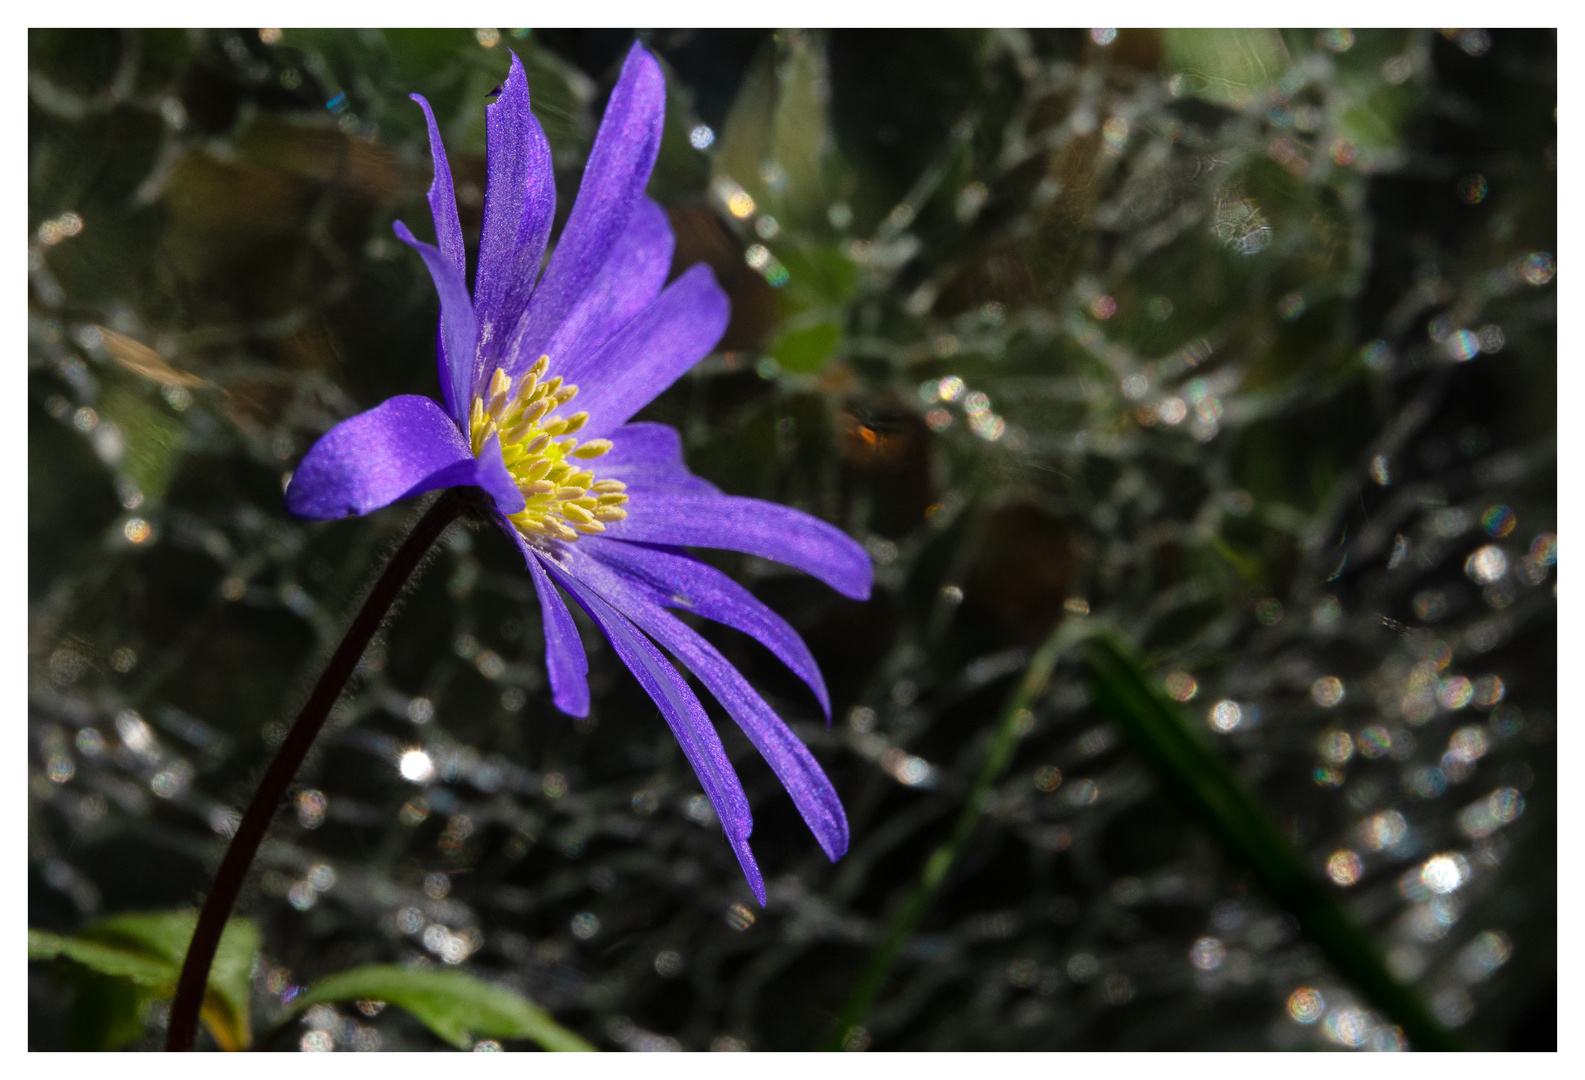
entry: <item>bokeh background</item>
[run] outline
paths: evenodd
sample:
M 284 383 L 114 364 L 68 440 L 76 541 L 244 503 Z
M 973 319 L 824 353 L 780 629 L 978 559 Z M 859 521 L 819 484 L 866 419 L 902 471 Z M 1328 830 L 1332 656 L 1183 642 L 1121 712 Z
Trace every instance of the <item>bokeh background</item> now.
M 755 558 L 711 556 L 804 633 L 831 684 L 835 722 L 757 644 L 707 630 L 816 752 L 849 809 L 853 850 L 832 866 L 733 724 L 720 729 L 751 796 L 770 904 L 755 905 L 686 763 L 636 681 L 588 627 L 594 710 L 576 722 L 551 707 L 532 585 L 503 537 L 454 526 L 360 667 L 264 846 L 240 908 L 263 934 L 250 985 L 253 1030 L 271 1050 L 446 1048 L 403 1010 L 326 1006 L 288 1017 L 294 988 L 363 963 L 458 969 L 519 991 L 603 1050 L 801 1049 L 819 1046 L 930 855 L 970 799 L 984 800 L 976 827 L 862 1025 L 842 1036 L 849 1049 L 1403 1049 L 1404 1041 L 1182 811 L 1119 734 L 1092 711 L 1085 667 L 1065 655 L 989 790 L 975 788 L 997 714 L 1037 645 L 1065 619 L 1119 626 L 1404 980 L 1473 1047 L 1555 1045 L 1556 37 L 1552 31 L 641 32 L 668 75 L 668 126 L 650 192 L 672 215 L 679 270 L 705 260 L 732 296 L 733 321 L 719 348 L 643 414 L 680 428 L 691 468 L 731 492 L 794 504 L 842 526 L 871 552 L 878 586 L 866 604 Z M 469 245 L 476 245 L 484 177 L 484 106 L 517 51 L 555 154 L 562 219 L 631 32 L 512 31 L 30 31 L 28 256 L 29 926 L 70 936 L 108 915 L 195 906 L 257 777 L 378 568 L 422 507 L 317 525 L 284 514 L 282 480 L 322 430 L 394 393 L 435 394 L 433 288 L 389 227 L 398 216 L 430 235 L 420 91 L 441 117 Z M 58 960 L 29 967 L 29 1046 L 161 1046 L 166 1004 Z

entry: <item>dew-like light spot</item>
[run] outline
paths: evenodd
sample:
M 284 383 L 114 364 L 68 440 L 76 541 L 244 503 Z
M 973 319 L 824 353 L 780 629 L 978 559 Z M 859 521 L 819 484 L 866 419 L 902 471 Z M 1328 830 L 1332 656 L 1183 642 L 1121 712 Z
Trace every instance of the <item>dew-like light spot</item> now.
M 1444 347 L 1451 359 L 1460 362 L 1469 361 L 1479 354 L 1480 350 L 1479 338 L 1475 332 L 1467 329 L 1460 329 L 1448 336 L 1444 343 Z
M 1469 875 L 1468 863 L 1459 853 L 1445 853 L 1433 856 L 1423 864 L 1420 870 L 1420 878 L 1423 884 L 1436 894 L 1448 894 L 1454 892 L 1464 884 Z
M 1387 810 L 1375 814 L 1362 823 L 1359 829 L 1360 838 L 1369 849 L 1378 851 L 1393 847 L 1402 842 L 1408 834 L 1407 821 L 1398 810 Z
M 1359 855 L 1350 850 L 1344 849 L 1331 854 L 1326 867 L 1327 876 L 1336 884 L 1344 887 L 1352 886 L 1358 882 L 1363 872 L 1363 863 Z
M 1309 987 L 1300 987 L 1290 994 L 1287 1003 L 1288 1014 L 1296 1022 L 1306 1025 L 1315 1024 L 1325 1012 L 1325 1001 L 1320 991 Z
M 1469 679 L 1460 675 L 1441 680 L 1438 685 L 1437 700 L 1443 706 L 1451 710 L 1461 709 L 1468 705 L 1473 696 L 1473 685 Z
M 1242 708 L 1235 702 L 1224 699 L 1214 704 L 1208 714 L 1208 722 L 1212 729 L 1222 733 L 1229 733 L 1238 727 L 1242 718 Z
M 435 775 L 434 763 L 429 755 L 421 749 L 414 748 L 403 753 L 399 761 L 399 772 L 404 779 L 414 783 L 425 783 Z
M 1338 1044 L 1351 1047 L 1357 1047 L 1363 1045 L 1370 1033 L 1371 1027 L 1368 1015 L 1363 1011 L 1353 1006 L 1333 1011 L 1328 1015 L 1324 1026 L 1327 1037 Z
M 1226 958 L 1226 948 L 1220 940 L 1214 937 L 1203 937 L 1195 941 L 1189 952 L 1190 962 L 1197 968 L 1203 971 L 1212 971 L 1221 966 Z
M 1551 253 L 1543 251 L 1530 253 L 1520 262 L 1519 271 L 1524 280 L 1534 286 L 1545 285 L 1554 278 L 1556 271 L 1556 263 Z
M 1345 693 L 1343 683 L 1338 677 L 1329 675 L 1316 679 L 1310 689 L 1310 696 L 1315 703 L 1324 708 L 1334 707 L 1343 701 Z
M 1320 755 L 1328 762 L 1334 765 L 1342 765 L 1352 757 L 1355 747 L 1352 739 L 1348 733 L 1343 731 L 1331 731 L 1322 735 L 1319 746 Z
M 1175 672 L 1168 675 L 1165 681 L 1165 687 L 1169 695 L 1175 700 L 1181 702 L 1186 702 L 1194 698 L 1198 692 L 1198 684 L 1194 677 L 1185 672 Z

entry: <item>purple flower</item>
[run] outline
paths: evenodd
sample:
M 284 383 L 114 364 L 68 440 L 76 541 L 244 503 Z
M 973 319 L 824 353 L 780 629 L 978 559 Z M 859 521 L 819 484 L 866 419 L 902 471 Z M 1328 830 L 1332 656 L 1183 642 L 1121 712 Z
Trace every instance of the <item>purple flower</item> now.
M 803 569 L 850 598 L 867 599 L 873 575 L 864 550 L 833 526 L 785 506 L 728 495 L 687 471 L 674 428 L 629 419 L 714 347 L 728 323 L 729 303 L 707 266 L 697 264 L 666 286 L 675 240 L 664 212 L 643 194 L 661 142 L 665 83 L 656 61 L 635 43 L 606 109 L 575 204 L 542 276 L 539 272 L 556 207 L 549 143 L 530 109 L 526 78 L 517 57 L 496 101 L 486 107 L 488 176 L 481 239 L 472 295 L 449 167 L 429 103 L 414 94 L 428 121 L 435 178 L 428 194 L 439 246 L 419 242 L 400 221 L 395 233 L 424 259 L 440 297 L 439 375 L 444 407 L 425 396 L 401 395 L 337 425 L 312 447 L 293 475 L 286 502 L 293 514 L 319 520 L 362 514 L 427 491 L 458 486 L 482 488 L 503 531 L 516 543 L 535 582 L 545 630 L 547 667 L 556 706 L 574 717 L 588 713 L 587 657 L 558 585 L 588 614 L 658 706 L 694 769 L 757 898 L 764 904 L 764 884 L 748 844 L 753 822 L 742 786 L 699 699 L 660 648 L 672 654 L 716 697 L 775 771 L 829 858 L 838 859 L 849 845 L 846 817 L 833 787 L 809 751 L 720 652 L 666 609 L 681 608 L 752 635 L 806 682 L 830 719 L 829 696 L 808 647 L 788 624 L 728 577 L 678 550 L 697 545 L 745 552 Z

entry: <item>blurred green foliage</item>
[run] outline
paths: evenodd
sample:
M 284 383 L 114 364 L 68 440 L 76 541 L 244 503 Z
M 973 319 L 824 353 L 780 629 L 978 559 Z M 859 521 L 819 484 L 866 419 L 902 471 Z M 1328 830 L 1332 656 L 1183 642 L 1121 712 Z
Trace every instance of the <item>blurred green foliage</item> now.
M 532 1040 L 547 1051 L 591 1051 L 596 1048 L 556 1023 L 519 994 L 456 971 L 416 971 L 394 965 L 372 965 L 338 973 L 310 987 L 292 1002 L 290 1015 L 298 1014 L 317 1004 L 341 1001 L 371 1000 L 399 1006 L 413 1014 L 440 1037 L 462 1049 L 471 1049 L 479 1036 Z
M 117 1050 L 141 1036 L 151 1016 L 150 1005 L 172 994 L 197 919 L 194 911 L 128 913 L 94 921 L 75 938 L 29 929 L 28 960 L 65 959 L 75 995 L 66 1030 L 69 1048 L 79 1050 Z M 217 949 L 200 1018 L 218 1045 L 224 1050 L 244 1050 L 250 1045 L 251 972 L 260 944 L 257 926 L 243 918 L 228 923 Z

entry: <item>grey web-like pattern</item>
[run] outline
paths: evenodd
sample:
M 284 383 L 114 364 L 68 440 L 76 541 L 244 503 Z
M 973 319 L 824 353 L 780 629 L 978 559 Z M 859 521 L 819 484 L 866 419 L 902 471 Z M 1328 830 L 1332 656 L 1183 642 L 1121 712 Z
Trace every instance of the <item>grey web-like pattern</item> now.
M 242 906 L 265 929 L 254 1016 L 267 1031 L 285 990 L 358 963 L 455 964 L 518 988 L 604 1049 L 804 1048 L 824 1035 L 893 909 L 970 794 L 997 709 L 1052 618 L 1109 618 L 1134 639 L 1380 946 L 1444 1022 L 1496 1041 L 1551 958 L 1555 573 L 1555 445 L 1551 427 L 1498 426 L 1471 413 L 1471 372 L 1511 385 L 1552 372 L 1556 317 L 1548 234 L 1523 199 L 1555 204 L 1555 173 L 1485 167 L 1510 221 L 1416 258 L 1400 279 L 1370 277 L 1384 228 L 1367 199 L 1374 176 L 1457 168 L 1407 139 L 1343 171 L 1333 125 L 1358 79 L 1321 43 L 1295 58 L 1278 103 L 1191 103 L 1182 84 L 1007 32 L 980 42 L 981 90 L 909 190 L 862 236 L 831 214 L 830 240 L 858 270 L 839 349 L 845 380 L 780 371 L 750 346 L 712 355 L 650 411 L 683 431 L 691 467 L 731 491 L 801 505 L 863 540 L 877 565 L 877 596 L 863 607 L 757 559 L 717 559 L 805 633 L 832 684 L 837 713 L 828 731 L 810 697 L 742 639 L 711 633 L 827 766 L 850 813 L 853 849 L 830 866 L 746 741 L 720 728 L 752 800 L 771 902 L 757 909 L 687 765 L 632 678 L 588 626 L 593 714 L 575 722 L 551 708 L 532 586 L 499 536 L 453 526 L 359 669 L 262 850 Z M 432 393 L 433 303 L 418 265 L 386 232 L 393 214 L 426 231 L 427 160 L 392 37 L 316 37 L 298 66 L 231 34 L 110 37 L 102 82 L 74 85 L 40 38 L 30 74 L 30 531 L 29 683 L 31 919 L 65 931 L 101 911 L 195 903 L 270 750 L 415 507 L 324 525 L 286 517 L 280 477 L 328 424 L 395 392 Z M 1064 659 L 944 890 L 851 1047 L 937 1049 L 1397 1047 L 1402 1043 L 1173 803 L 1088 702 L 1082 668 Z M 524 39 L 567 202 L 599 113 L 588 78 Z M 461 202 L 477 207 L 486 52 L 470 41 L 443 54 Z M 407 1016 L 320 1008 L 274 1044 L 322 1029 L 342 1050 L 440 1046 Z M 287 113 L 256 96 L 219 122 L 190 114 L 206 79 L 248 89 L 292 83 L 284 70 L 357 103 L 345 112 Z M 665 150 L 655 184 L 733 223 L 726 187 Z M 1397 35 L 1389 53 L 1430 86 L 1435 35 Z M 45 971 L 29 976 L 35 1018 L 61 1006 Z M 1313 442 L 1314 462 L 1295 472 L 1280 440 Z M 795 34 L 779 47 L 797 59 L 824 39 Z M 1248 490 L 1269 455 L 1269 496 Z M 1397 292 L 1356 303 L 1380 279 Z

